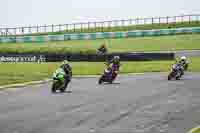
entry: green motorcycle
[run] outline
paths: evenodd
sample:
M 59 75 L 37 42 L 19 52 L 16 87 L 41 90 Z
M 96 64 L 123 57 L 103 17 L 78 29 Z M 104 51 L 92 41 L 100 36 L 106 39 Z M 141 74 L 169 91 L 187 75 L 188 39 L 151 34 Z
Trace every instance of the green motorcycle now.
M 58 68 L 53 74 L 53 82 L 51 90 L 54 94 L 56 91 L 56 90 L 60 90 L 61 92 L 65 92 L 65 88 L 66 90 L 65 86 L 66 82 L 65 75 L 66 75 L 63 69 L 62 68 Z

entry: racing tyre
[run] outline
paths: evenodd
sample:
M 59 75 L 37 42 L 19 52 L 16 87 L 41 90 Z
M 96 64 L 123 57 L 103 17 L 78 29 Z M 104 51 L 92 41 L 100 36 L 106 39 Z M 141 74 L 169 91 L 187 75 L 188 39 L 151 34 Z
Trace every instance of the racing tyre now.
M 175 78 L 177 79 L 175 80 L 180 80 L 180 76 L 179 76 Z
M 186 64 L 184 68 L 185 71 L 189 70 L 188 69 L 188 64 Z
M 113 82 L 113 80 L 110 80 L 109 83 L 112 84 Z
M 171 75 L 168 75 L 168 80 L 171 80 Z
M 51 91 L 53 92 L 51 93 L 54 93 L 56 92 L 56 86 L 54 82 L 52 85 Z
M 182 71 L 181 74 L 182 77 L 184 75 L 184 71 Z
M 102 84 L 103 80 L 102 82 L 102 78 L 100 78 L 98 82 L 98 84 Z
M 168 76 L 168 80 L 171 80 L 172 78 L 172 71 Z
M 66 87 L 64 87 L 59 90 L 63 93 L 64 93 L 66 89 L 64 88 Z

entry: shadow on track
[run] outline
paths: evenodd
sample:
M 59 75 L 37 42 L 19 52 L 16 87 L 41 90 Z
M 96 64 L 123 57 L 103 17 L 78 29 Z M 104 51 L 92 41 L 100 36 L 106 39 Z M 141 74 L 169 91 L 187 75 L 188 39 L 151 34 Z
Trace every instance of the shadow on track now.
M 55 92 L 51 94 L 58 94 L 56 95 L 61 94 L 65 94 L 66 93 L 71 94 L 73 92 L 71 91 L 66 91 L 62 92 L 58 91 L 60 92 Z
M 114 82 L 116 83 L 103 83 L 100 85 L 116 85 L 119 84 L 117 85 L 121 84 L 118 82 Z

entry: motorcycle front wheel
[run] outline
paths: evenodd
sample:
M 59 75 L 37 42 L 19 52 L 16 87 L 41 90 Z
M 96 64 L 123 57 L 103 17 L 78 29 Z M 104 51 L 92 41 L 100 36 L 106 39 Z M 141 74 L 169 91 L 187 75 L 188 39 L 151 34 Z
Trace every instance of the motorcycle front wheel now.
M 101 78 L 103 77 L 99 78 L 98 84 L 102 84 L 103 82 L 103 78 Z
M 178 76 L 177 75 L 176 80 L 180 80 L 180 76 Z
M 168 75 L 168 80 L 171 80 L 171 75 Z
M 61 88 L 60 89 L 61 92 L 65 92 L 67 88 L 70 81 L 68 80 L 69 81 L 64 81 L 66 82 L 64 86 Z
M 171 80 L 173 76 L 173 72 L 170 72 L 168 76 L 168 80 Z
M 186 64 L 184 68 L 185 71 L 189 70 L 188 69 L 188 64 Z
M 65 93 L 66 88 L 64 87 L 59 90 L 63 93 L 64 91 Z
M 54 82 L 53 82 L 51 90 L 53 94 L 54 93 L 56 92 L 56 84 L 58 83 Z
M 113 80 L 110 80 L 109 83 L 112 84 L 113 82 Z

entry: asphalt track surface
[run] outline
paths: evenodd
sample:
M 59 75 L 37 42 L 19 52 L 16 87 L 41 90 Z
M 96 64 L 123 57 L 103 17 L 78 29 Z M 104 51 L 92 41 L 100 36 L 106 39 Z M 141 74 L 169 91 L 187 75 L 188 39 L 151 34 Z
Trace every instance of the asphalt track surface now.
M 32 86 L 16 89 L 8 89 L 0 92 L 0 133 L 184 133 L 190 129 L 200 124 L 200 73 L 186 73 L 182 79 L 178 81 L 166 81 L 166 73 L 150 73 L 142 75 L 119 76 L 114 84 L 97 85 L 97 78 L 75 78 L 68 88 L 72 89 L 72 93 L 61 93 L 51 94 L 50 89 L 51 83 Z

